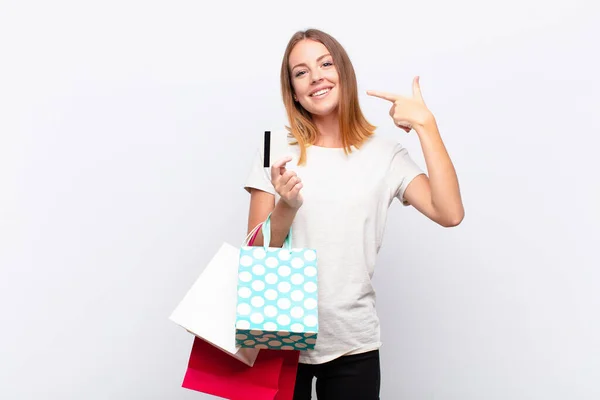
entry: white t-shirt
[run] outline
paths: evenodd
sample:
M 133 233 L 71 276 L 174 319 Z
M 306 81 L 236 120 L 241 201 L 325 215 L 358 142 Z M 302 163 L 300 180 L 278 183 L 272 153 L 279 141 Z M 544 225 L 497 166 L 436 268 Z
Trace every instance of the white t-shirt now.
M 292 247 L 316 248 L 318 257 L 318 299 L 319 331 L 315 349 L 300 352 L 300 363 L 316 364 L 327 362 L 344 355 L 361 353 L 379 348 L 381 344 L 379 320 L 375 308 L 375 293 L 371 282 L 377 255 L 381 245 L 387 218 L 388 209 L 395 197 L 403 201 L 403 193 L 412 179 L 423 172 L 410 157 L 406 149 L 397 141 L 375 134 L 359 148 L 346 155 L 342 148 L 328 148 L 313 146 L 307 147 L 307 163 L 303 166 L 298 166 L 299 146 L 287 146 L 294 159 L 285 168 L 296 171 L 303 183 L 302 193 L 304 201 L 292 224 Z M 279 200 L 270 179 L 270 168 L 264 168 L 262 150 L 258 150 L 250 173 L 245 184 L 245 189 L 254 188 L 271 193 Z M 271 135 L 288 135 L 284 130 Z

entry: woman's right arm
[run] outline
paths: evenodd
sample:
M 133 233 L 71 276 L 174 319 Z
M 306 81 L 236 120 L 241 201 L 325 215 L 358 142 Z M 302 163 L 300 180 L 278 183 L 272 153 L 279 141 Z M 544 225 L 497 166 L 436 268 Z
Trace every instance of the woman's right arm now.
M 303 187 L 300 179 L 295 172 L 286 170 L 285 166 L 291 159 L 289 156 L 273 164 L 271 168 L 271 177 L 272 183 L 280 198 L 276 205 L 274 195 L 258 189 L 251 189 L 251 196 L 248 223 L 248 233 L 260 223 L 265 221 L 271 212 L 271 240 L 269 244 L 270 247 L 282 247 L 288 233 L 295 217 L 303 201 L 300 191 Z M 255 239 L 254 245 L 259 246 L 263 245 L 264 239 L 261 228 Z

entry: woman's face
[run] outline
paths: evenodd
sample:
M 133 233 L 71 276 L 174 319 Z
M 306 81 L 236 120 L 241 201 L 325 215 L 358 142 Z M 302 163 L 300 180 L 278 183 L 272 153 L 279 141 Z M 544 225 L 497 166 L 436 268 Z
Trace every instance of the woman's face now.
M 326 47 L 322 43 L 311 40 L 302 40 L 295 45 L 290 54 L 289 61 L 290 75 L 295 98 L 308 112 L 315 115 L 324 116 L 336 111 L 339 103 L 339 76 L 336 68 L 333 64 L 333 59 Z

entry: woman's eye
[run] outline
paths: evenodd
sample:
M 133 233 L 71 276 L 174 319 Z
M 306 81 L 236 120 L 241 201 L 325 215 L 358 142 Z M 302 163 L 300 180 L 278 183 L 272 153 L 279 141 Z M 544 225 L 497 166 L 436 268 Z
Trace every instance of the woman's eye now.
M 295 73 L 294 75 L 296 78 L 301 76 L 305 74 L 308 71 L 303 70 Z M 327 61 L 322 64 L 323 67 L 328 67 L 333 65 L 333 62 L 331 61 Z

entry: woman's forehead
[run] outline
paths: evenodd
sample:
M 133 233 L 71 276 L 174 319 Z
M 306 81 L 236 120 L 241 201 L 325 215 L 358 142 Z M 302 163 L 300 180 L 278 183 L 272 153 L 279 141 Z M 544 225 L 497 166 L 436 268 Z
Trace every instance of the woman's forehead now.
M 328 49 L 321 43 L 317 41 L 309 40 L 302 40 L 295 45 L 290 54 L 289 61 L 290 66 L 305 62 L 314 62 L 318 58 L 324 55 L 329 53 Z

